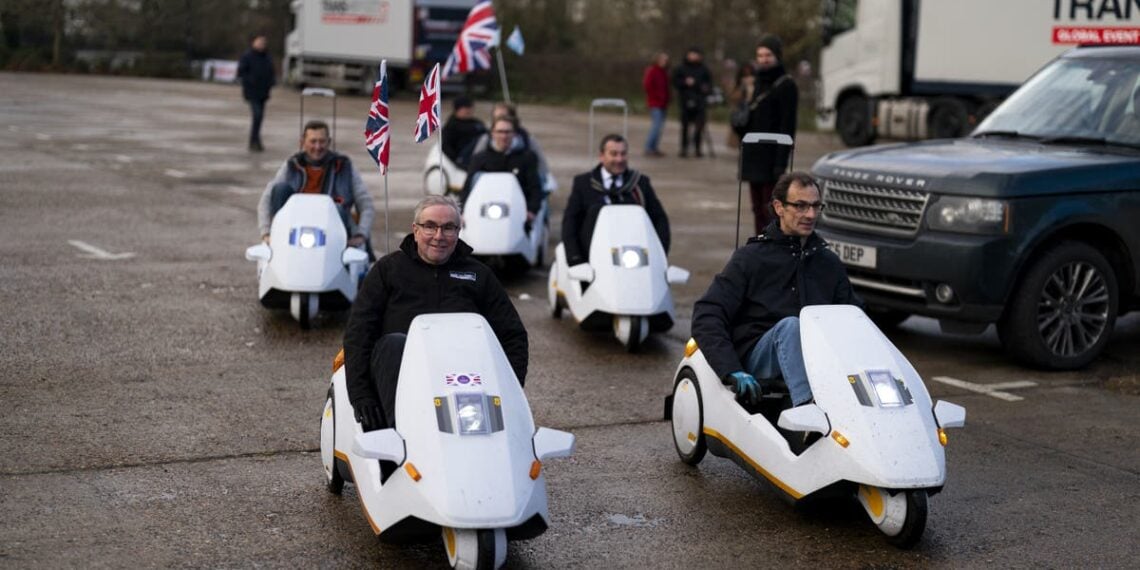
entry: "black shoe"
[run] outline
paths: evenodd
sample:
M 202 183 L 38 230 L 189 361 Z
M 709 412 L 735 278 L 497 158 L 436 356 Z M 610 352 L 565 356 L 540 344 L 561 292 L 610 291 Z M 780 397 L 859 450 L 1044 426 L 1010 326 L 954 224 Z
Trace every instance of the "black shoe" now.
M 249 145 L 249 152 L 263 152 L 265 147 L 259 142 L 251 142 Z

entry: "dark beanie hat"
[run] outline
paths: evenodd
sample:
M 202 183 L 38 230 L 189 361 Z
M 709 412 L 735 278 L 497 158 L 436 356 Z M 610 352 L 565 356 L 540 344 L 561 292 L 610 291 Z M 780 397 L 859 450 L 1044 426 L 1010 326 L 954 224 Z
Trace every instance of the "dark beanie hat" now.
M 453 108 L 456 110 L 463 108 L 473 107 L 473 103 L 471 99 L 466 96 L 461 95 L 456 97 L 453 101 Z
M 759 40 L 757 44 L 757 48 L 764 47 L 770 50 L 778 60 L 783 61 L 782 48 L 782 42 L 779 37 L 773 34 L 764 34 Z

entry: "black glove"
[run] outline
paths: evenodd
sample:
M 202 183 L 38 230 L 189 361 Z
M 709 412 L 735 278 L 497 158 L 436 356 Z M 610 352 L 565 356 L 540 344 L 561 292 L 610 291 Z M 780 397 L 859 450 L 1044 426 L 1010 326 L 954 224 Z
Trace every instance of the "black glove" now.
M 374 402 L 362 402 L 354 406 L 356 421 L 362 425 L 362 429 L 366 432 L 381 429 L 384 424 L 384 415 L 380 406 Z

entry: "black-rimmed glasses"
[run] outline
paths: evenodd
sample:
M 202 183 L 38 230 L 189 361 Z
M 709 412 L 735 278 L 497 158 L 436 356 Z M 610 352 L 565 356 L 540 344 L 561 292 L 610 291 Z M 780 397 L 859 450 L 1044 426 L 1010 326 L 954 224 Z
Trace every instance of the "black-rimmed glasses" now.
M 434 235 L 438 232 L 442 231 L 444 236 L 448 237 L 452 237 L 456 236 L 459 230 L 459 226 L 453 223 L 448 223 L 441 226 L 433 222 L 428 222 L 426 223 L 415 223 L 420 229 L 428 235 Z

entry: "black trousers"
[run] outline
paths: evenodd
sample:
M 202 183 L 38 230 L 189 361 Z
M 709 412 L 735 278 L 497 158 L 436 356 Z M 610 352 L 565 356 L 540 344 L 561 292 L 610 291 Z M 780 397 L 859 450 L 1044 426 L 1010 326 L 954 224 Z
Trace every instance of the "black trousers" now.
M 261 145 L 261 139 L 260 134 L 264 113 L 266 100 L 247 100 L 251 110 L 252 118 L 249 139 L 249 145 Z
M 706 115 L 706 111 L 704 107 L 690 108 L 681 107 L 681 154 L 687 153 L 689 147 L 690 133 L 691 128 L 694 151 L 698 155 L 702 154 L 702 136 L 705 129 Z
M 372 352 L 370 364 L 372 380 L 375 387 L 384 416 L 384 424 L 381 428 L 395 428 L 396 395 L 403 352 L 407 336 L 403 333 L 391 333 L 382 336 L 375 344 Z

